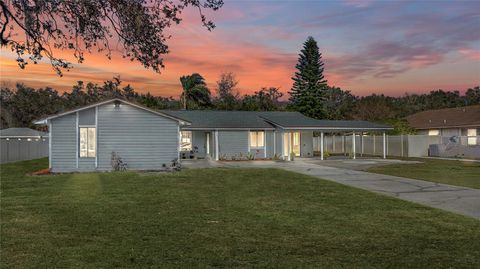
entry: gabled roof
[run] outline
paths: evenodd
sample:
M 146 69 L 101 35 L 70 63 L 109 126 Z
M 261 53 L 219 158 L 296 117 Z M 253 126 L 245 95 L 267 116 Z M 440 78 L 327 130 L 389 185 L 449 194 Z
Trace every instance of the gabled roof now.
M 434 110 L 430 110 L 417 113 L 406 117 L 406 119 L 411 127 L 417 129 L 443 128 L 464 127 L 480 127 L 480 105 L 474 105 L 472 106 L 461 107 L 455 108 L 450 108 Z
M 48 137 L 48 133 L 39 131 L 33 129 L 27 128 L 7 128 L 9 129 L 4 129 L 0 130 L 0 137 L 3 138 L 29 138 Z
M 148 108 L 138 104 L 118 98 L 114 98 L 112 99 L 111 99 L 99 102 L 89 105 L 81 107 L 76 109 L 70 110 L 53 115 L 43 118 L 34 122 L 36 124 L 44 124 L 49 120 L 63 116 L 80 111 L 92 108 L 106 104 L 115 102 L 119 102 L 130 105 L 143 110 L 148 111 L 152 113 L 178 121 L 182 124 L 191 124 L 187 120 L 167 114 L 163 113 L 163 112 Z
M 307 130 L 327 130 L 332 131 L 355 130 L 385 130 L 394 129 L 388 126 L 364 121 L 318 120 L 305 116 L 298 112 L 268 112 L 246 111 L 221 111 L 199 110 L 163 110 L 164 113 L 183 118 L 191 122 L 191 125 L 185 128 L 190 130 L 199 129 L 274 129 L 278 127 L 285 129 L 298 130 L 302 129 Z

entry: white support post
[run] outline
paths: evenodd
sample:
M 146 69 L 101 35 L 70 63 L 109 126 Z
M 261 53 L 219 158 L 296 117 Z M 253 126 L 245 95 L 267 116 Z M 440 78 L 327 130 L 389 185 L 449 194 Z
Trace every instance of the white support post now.
M 364 150 L 364 134 L 365 133 L 361 132 L 361 137 L 360 135 L 361 141 L 361 155 L 363 158 Z
M 76 115 L 76 125 L 75 129 L 76 137 L 76 157 L 75 155 L 76 163 L 76 167 L 78 170 L 79 166 L 79 113 L 77 110 Z
M 386 134 L 387 133 L 383 132 L 383 159 L 386 159 Z
M 376 153 L 376 143 L 375 134 L 373 134 L 373 154 L 375 157 Z
M 267 149 L 266 140 L 267 132 L 268 131 L 264 130 L 264 142 L 263 140 L 264 144 L 264 157 L 266 160 L 267 156 Z
M 274 129 L 273 134 L 273 156 L 272 156 L 273 158 L 276 154 L 276 132 Z
M 178 125 L 177 128 L 177 161 L 180 162 L 181 160 L 180 151 L 181 153 L 181 144 L 182 138 L 180 129 L 180 125 Z
M 291 153 L 292 149 L 292 134 L 290 131 L 288 134 L 288 160 L 291 161 L 292 161 Z
M 95 145 L 95 168 L 98 168 L 98 155 L 99 151 L 98 138 L 98 132 L 99 134 L 98 127 L 98 106 L 95 106 L 95 133 L 96 131 L 95 138 L 96 138 Z
M 356 159 L 356 145 L 355 132 L 352 132 L 352 149 L 353 159 Z
M 52 167 L 52 143 L 53 133 L 51 120 L 48 120 L 49 136 L 49 154 L 49 169 L 53 168 Z
M 321 160 L 324 160 L 324 134 L 322 131 L 321 134 L 320 139 L 321 137 L 320 146 L 321 156 Z
M 218 161 L 219 159 L 219 152 L 218 137 L 218 130 L 215 130 L 215 160 Z

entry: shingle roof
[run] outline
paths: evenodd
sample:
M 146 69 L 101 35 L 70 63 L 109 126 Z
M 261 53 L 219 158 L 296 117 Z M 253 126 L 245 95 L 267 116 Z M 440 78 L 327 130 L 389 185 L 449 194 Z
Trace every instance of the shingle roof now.
M 480 127 L 480 105 L 473 105 L 475 106 L 470 106 L 455 108 L 450 108 L 435 110 L 430 110 L 417 113 L 406 117 L 406 119 L 412 128 L 421 129 L 439 128 L 460 127 Z
M 4 129 L 0 130 L 0 137 L 5 138 L 30 137 L 48 137 L 48 133 L 39 131 L 33 129 L 27 128 L 7 128 L 9 129 Z
M 281 127 L 287 128 L 308 128 L 331 129 L 343 129 L 347 130 L 358 129 L 391 129 L 391 127 L 386 125 L 374 123 L 366 121 L 340 120 L 319 120 L 304 116 L 303 114 L 296 112 L 298 113 L 280 114 L 270 114 L 260 115 L 265 119 L 270 122 Z
M 182 118 L 190 122 L 192 124 L 187 128 L 191 129 L 198 128 L 257 128 L 262 129 L 269 128 L 274 129 L 275 127 L 259 117 L 259 113 L 250 111 L 220 111 L 198 110 L 164 110 L 161 112 L 177 117 Z
M 272 129 L 278 126 L 287 129 L 309 129 L 342 130 L 362 130 L 377 129 L 381 130 L 392 129 L 388 126 L 364 121 L 349 121 L 327 120 L 318 120 L 307 117 L 298 112 L 266 112 L 244 111 L 221 111 L 199 110 L 163 110 L 164 113 L 186 119 L 192 123 L 186 129 L 202 129 L 200 128 L 213 129 L 217 128 L 232 129 L 240 128 L 249 129 Z

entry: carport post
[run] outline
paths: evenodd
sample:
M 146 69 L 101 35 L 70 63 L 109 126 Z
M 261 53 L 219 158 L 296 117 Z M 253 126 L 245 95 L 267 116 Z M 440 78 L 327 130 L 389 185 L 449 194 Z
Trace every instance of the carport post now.
M 353 159 L 356 159 L 355 153 L 356 155 L 356 148 L 355 150 L 356 146 L 355 144 L 356 142 L 355 136 L 355 132 L 352 132 L 352 147 Z
M 214 136 L 215 144 L 215 160 L 218 161 L 219 159 L 219 153 L 218 138 L 218 130 L 215 130 L 214 132 L 215 138 Z
M 387 133 L 383 132 L 383 159 L 386 159 L 386 134 Z
M 321 156 L 321 160 L 324 160 L 324 132 L 321 132 L 321 136 L 319 137 L 321 137 L 320 146 Z

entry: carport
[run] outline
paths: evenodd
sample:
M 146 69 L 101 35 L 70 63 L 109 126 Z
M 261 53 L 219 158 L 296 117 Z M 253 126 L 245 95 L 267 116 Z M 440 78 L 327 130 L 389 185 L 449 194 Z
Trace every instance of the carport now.
M 352 145 L 351 150 L 353 159 L 356 159 L 356 136 L 360 133 L 360 143 L 363 144 L 363 135 L 367 133 L 382 133 L 383 141 L 383 158 L 386 158 L 386 131 L 394 129 L 392 127 L 382 124 L 374 123 L 366 121 L 346 120 L 318 120 L 306 117 L 301 118 L 295 117 L 289 117 L 286 115 L 282 117 L 271 117 L 265 118 L 265 120 L 276 126 L 289 136 L 294 133 L 299 132 L 312 132 L 320 135 L 320 159 L 324 161 L 324 154 L 325 134 L 329 133 L 334 134 L 351 135 L 352 139 Z M 289 150 L 292 146 L 291 143 L 292 139 L 286 139 L 287 145 L 285 145 Z M 345 146 L 344 153 L 346 153 L 347 149 Z M 291 160 L 290 155 L 287 159 Z

